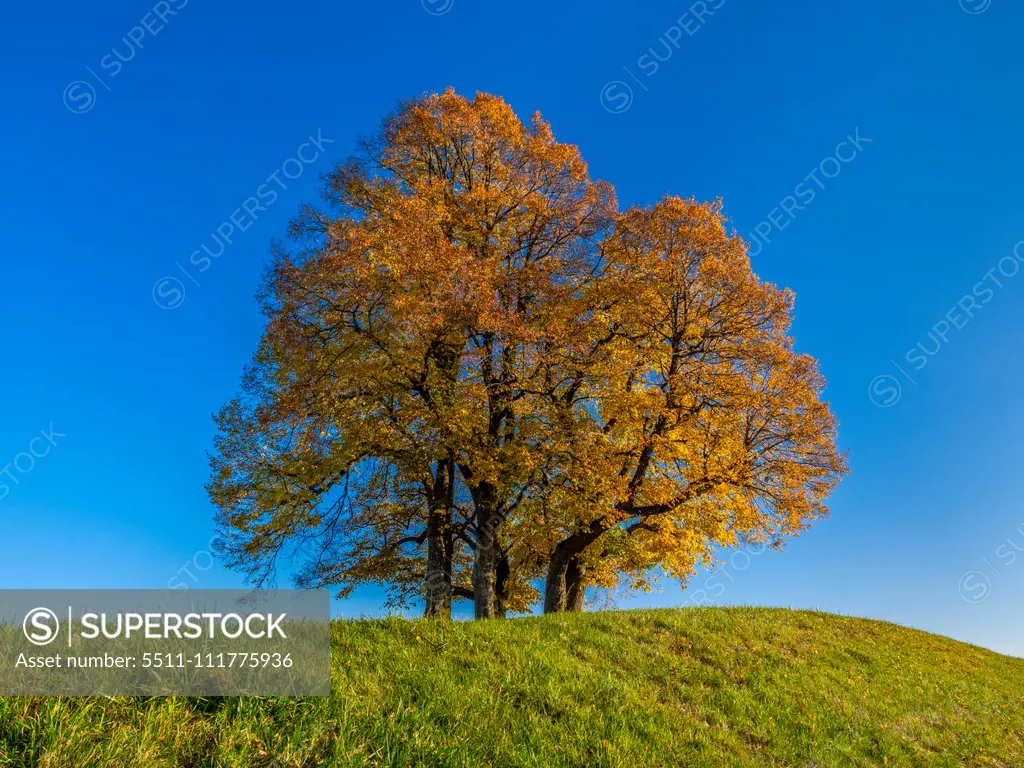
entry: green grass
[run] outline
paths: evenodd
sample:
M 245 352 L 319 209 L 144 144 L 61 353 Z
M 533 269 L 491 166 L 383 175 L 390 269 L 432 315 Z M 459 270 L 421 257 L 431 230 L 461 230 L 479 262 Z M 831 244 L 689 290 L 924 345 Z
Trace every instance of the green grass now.
M 93 766 L 538 766 L 799 766 L 1024 766 L 1024 661 L 887 623 L 788 610 L 704 608 L 553 616 L 481 623 L 434 623 L 399 620 L 336 622 L 333 629 L 333 696 L 329 699 L 205 698 L 0 698 L 0 766 L 88 767 Z

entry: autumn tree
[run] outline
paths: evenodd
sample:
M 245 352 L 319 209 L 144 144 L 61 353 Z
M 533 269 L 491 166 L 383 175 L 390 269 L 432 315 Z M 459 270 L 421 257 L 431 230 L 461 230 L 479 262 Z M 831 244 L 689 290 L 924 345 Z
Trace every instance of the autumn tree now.
M 821 397 L 824 384 L 811 357 L 795 354 L 789 332 L 792 295 L 760 280 L 752 273 L 743 240 L 729 234 L 719 205 L 669 198 L 650 208 L 630 210 L 621 216 L 606 248 L 601 277 L 593 286 L 592 336 L 604 342 L 580 365 L 580 382 L 567 405 L 586 423 L 555 488 L 547 491 L 563 514 L 541 539 L 551 541 L 545 589 L 545 612 L 579 608 L 585 580 L 609 584 L 621 573 L 640 575 L 657 566 L 684 580 L 716 545 L 731 546 L 747 539 L 780 541 L 827 512 L 824 501 L 846 469 L 836 446 L 836 422 Z
M 552 322 L 588 275 L 594 252 L 615 211 L 609 187 L 591 182 L 577 148 L 557 142 L 539 116 L 525 126 L 502 100 L 481 93 L 471 102 L 449 92 L 412 101 L 386 122 L 380 136 L 327 179 L 329 213 L 307 210 L 291 227 L 299 248 L 278 253 L 263 299 L 269 323 L 251 377 L 261 383 L 223 413 L 211 487 L 234 563 L 264 566 L 280 551 L 276 543 L 339 522 L 321 513 L 339 484 L 350 482 L 361 461 L 385 461 L 424 490 L 419 535 L 399 527 L 380 534 L 378 552 L 394 546 L 426 544 L 426 585 L 453 592 L 436 574 L 449 538 L 473 551 L 472 583 L 476 615 L 487 618 L 508 608 L 511 567 L 501 528 L 516 509 L 546 450 L 542 423 L 532 417 L 530 391 L 559 349 Z M 468 516 L 453 530 L 451 497 L 456 471 L 472 502 Z M 385 558 L 376 578 L 391 581 L 393 559 Z M 277 443 L 255 438 L 270 428 L 281 432 Z M 359 513 L 345 496 L 346 514 Z
M 482 93 L 469 101 L 451 91 L 406 102 L 358 154 L 326 177 L 324 211 L 307 207 L 291 225 L 291 246 L 277 248 L 261 297 L 268 324 L 239 396 L 221 410 L 210 485 L 229 560 L 258 582 L 269 578 L 284 550 L 303 556 L 300 583 L 348 590 L 365 581 L 385 584 L 397 604 L 422 596 L 427 615 L 450 616 L 452 598 L 471 598 L 480 619 L 530 609 L 542 581 L 545 610 L 579 609 L 587 584 L 614 584 L 622 575 L 639 583 L 656 567 L 683 578 L 719 544 L 792 534 L 825 512 L 824 499 L 844 470 L 814 361 L 795 353 L 787 332 L 793 297 L 753 276 L 742 240 L 727 233 L 720 207 L 672 198 L 653 207 L 618 213 L 610 186 L 591 181 L 577 148 L 558 142 L 539 115 L 523 124 L 503 100 Z

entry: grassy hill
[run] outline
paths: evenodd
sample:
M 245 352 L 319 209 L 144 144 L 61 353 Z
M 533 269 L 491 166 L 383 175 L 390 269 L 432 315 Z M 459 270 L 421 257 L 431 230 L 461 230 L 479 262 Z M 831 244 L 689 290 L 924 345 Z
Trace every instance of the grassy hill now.
M 89 766 L 508 766 L 881 766 L 1024 766 L 1024 661 L 886 623 L 785 609 L 696 609 L 613 612 L 475 623 L 442 624 L 399 620 L 337 622 L 333 631 L 333 696 L 329 699 L 0 699 L 0 766 L 84 767 Z

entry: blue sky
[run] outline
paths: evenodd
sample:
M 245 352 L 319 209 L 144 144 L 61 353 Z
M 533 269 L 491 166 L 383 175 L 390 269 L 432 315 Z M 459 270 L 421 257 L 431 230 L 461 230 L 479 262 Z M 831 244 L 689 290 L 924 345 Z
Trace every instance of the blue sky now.
M 386 3 L 204 3 L 197 0 L 113 0 L 97 5 L 62 1 L 8 7 L 0 46 L 5 84 L 2 142 L 7 183 L 0 195 L 4 232 L 0 293 L 3 341 L 0 436 L 0 587 L 165 587 L 173 577 L 201 588 L 239 586 L 242 581 L 207 558 L 213 513 L 203 490 L 213 411 L 232 394 L 262 327 L 253 297 L 268 247 L 303 201 L 317 199 L 318 175 L 346 156 L 400 99 L 444 87 L 501 94 L 524 117 L 539 108 L 561 139 L 580 145 L 594 175 L 616 185 L 622 203 L 650 203 L 666 193 L 721 198 L 739 233 L 754 233 L 753 264 L 758 274 L 795 290 L 797 346 L 820 359 L 853 470 L 833 498 L 833 515 L 781 551 L 734 556 L 717 575 L 700 574 L 688 593 L 671 586 L 623 605 L 756 604 L 804 607 L 888 619 L 1024 656 L 1024 510 L 1019 489 L 1024 404 L 1018 395 L 1024 322 L 1024 228 L 1020 32 L 1024 7 L 1009 0 L 923 0 L 878 4 L 717 0 L 633 4 L 396 0 Z M 232 240 L 201 274 L 188 258 L 204 245 L 215 253 L 217 228 Z M 376 612 L 376 594 L 367 592 L 339 607 L 347 615 Z M 249 197 L 264 205 L 255 220 L 243 212 Z

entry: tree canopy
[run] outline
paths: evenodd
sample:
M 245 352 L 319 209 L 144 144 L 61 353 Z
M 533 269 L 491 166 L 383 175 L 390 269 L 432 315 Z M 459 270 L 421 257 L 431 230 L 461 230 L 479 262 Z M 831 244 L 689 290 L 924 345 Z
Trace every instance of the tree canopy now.
M 539 114 L 523 123 L 502 99 L 485 93 L 468 100 L 450 90 L 410 100 L 384 121 L 381 132 L 325 178 L 324 207 L 303 209 L 290 226 L 289 243 L 276 246 L 260 298 L 268 323 L 239 395 L 220 411 L 209 485 L 228 561 L 260 584 L 272 578 L 281 556 L 300 557 L 299 584 L 349 590 L 363 583 L 383 584 L 396 605 L 423 598 L 426 615 L 449 616 L 453 599 L 471 599 L 479 619 L 527 611 L 542 598 L 545 611 L 580 610 L 587 586 L 644 585 L 654 571 L 684 580 L 719 547 L 754 541 L 782 542 L 828 512 L 826 498 L 847 470 L 815 360 L 794 350 L 789 331 L 794 296 L 753 274 L 744 241 L 729 230 L 720 204 L 668 197 L 654 205 L 620 210 L 610 185 L 592 180 L 577 147 L 558 142 Z

